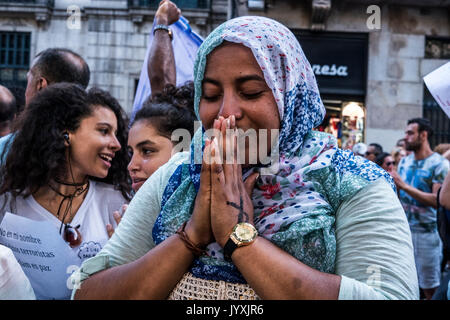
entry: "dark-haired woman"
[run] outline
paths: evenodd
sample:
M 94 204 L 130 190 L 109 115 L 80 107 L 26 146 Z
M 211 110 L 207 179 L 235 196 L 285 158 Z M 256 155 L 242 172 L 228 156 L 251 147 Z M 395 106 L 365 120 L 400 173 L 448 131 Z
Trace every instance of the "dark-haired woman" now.
M 390 173 L 391 172 L 395 170 L 395 162 L 393 158 L 389 153 L 384 152 L 376 157 L 376 164 L 383 168 L 386 171 Z
M 1 168 L 0 203 L 2 207 L 0 214 L 0 222 L 7 211 L 36 221 L 46 221 L 54 225 L 74 252 L 79 264 L 87 258 L 94 256 L 103 246 L 109 238 L 106 229 L 107 224 L 116 225 L 112 213 L 130 199 L 129 177 L 126 168 L 129 158 L 125 147 L 127 130 L 125 116 L 117 100 L 106 92 L 95 88 L 87 92 L 73 84 L 62 83 L 50 86 L 35 97 L 19 120 L 17 133 L 7 158 L 5 166 Z M 56 294 L 50 288 L 56 285 L 45 283 L 44 279 L 34 277 L 30 279 L 38 299 L 65 299 L 71 296 L 65 280 Z M 57 264 L 67 269 L 63 261 Z
M 171 85 L 166 85 L 162 92 L 151 100 L 147 100 L 136 115 L 130 129 L 128 139 L 128 149 L 132 157 L 128 167 L 129 172 L 132 179 L 132 188 L 136 192 L 143 184 L 156 170 L 170 159 L 173 153 L 175 142 L 171 140 L 172 133 L 178 129 L 186 129 L 192 138 L 194 129 L 195 114 L 193 110 L 193 103 L 194 91 L 192 82 L 187 82 L 185 85 L 178 87 Z

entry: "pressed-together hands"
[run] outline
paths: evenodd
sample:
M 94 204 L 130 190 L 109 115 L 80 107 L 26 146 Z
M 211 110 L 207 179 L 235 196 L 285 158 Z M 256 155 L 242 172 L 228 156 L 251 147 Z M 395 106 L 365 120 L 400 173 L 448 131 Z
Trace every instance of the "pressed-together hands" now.
M 201 246 L 205 246 L 215 240 L 223 247 L 227 241 L 233 228 L 237 223 L 246 222 L 253 224 L 253 205 L 250 197 L 259 174 L 254 172 L 244 181 L 242 175 L 242 165 L 238 163 L 237 150 L 237 130 L 234 115 L 226 119 L 222 117 L 214 121 L 213 127 L 221 136 L 205 142 L 200 180 L 200 188 L 197 195 L 192 216 L 186 226 L 186 231 L 193 242 Z M 231 147 L 227 155 L 227 145 Z M 227 128 L 230 134 L 227 135 Z

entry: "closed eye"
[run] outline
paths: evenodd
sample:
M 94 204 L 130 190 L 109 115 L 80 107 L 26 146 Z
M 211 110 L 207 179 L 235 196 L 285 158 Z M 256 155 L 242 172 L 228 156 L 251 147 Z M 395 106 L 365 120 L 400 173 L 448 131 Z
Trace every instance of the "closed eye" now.
M 265 91 L 259 91 L 261 92 L 251 93 L 241 93 L 242 96 L 247 99 L 252 100 L 250 99 L 255 99 L 262 95 L 262 93 Z
M 202 99 L 206 99 L 204 100 L 211 102 L 217 101 L 221 96 L 220 95 L 216 95 L 210 96 L 203 95 L 202 98 Z

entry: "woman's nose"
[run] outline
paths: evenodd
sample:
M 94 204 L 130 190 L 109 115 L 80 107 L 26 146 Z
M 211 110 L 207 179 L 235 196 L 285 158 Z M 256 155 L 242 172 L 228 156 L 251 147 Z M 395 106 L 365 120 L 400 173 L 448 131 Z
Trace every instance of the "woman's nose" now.
M 121 145 L 116 136 L 114 135 L 110 143 L 110 148 L 114 151 L 116 152 L 117 151 L 121 149 Z
M 227 118 L 232 115 L 234 115 L 236 119 L 240 119 L 242 116 L 242 112 L 241 105 L 236 93 L 232 92 L 225 92 L 222 100 L 222 104 L 218 113 L 217 117 L 222 116 L 225 118 Z
M 133 155 L 127 167 L 127 168 L 130 173 L 134 171 L 138 171 L 140 166 L 139 167 L 139 162 L 136 155 L 134 153 Z

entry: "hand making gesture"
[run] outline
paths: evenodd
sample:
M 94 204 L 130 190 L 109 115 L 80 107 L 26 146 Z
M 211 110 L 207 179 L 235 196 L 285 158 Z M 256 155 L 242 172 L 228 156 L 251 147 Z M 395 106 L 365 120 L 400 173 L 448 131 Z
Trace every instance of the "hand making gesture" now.
M 238 132 L 235 123 L 235 116 L 231 116 L 225 120 L 222 116 L 214 122 L 214 128 L 220 130 L 221 137 L 215 137 L 210 147 L 212 163 L 210 167 L 211 183 L 211 223 L 212 231 L 217 242 L 223 247 L 228 240 L 233 227 L 237 224 L 243 222 L 253 224 L 253 206 L 251 198 L 252 191 L 259 174 L 255 172 L 244 181 L 242 175 L 242 165 L 238 162 L 237 151 Z M 231 160 L 226 158 L 231 156 Z

